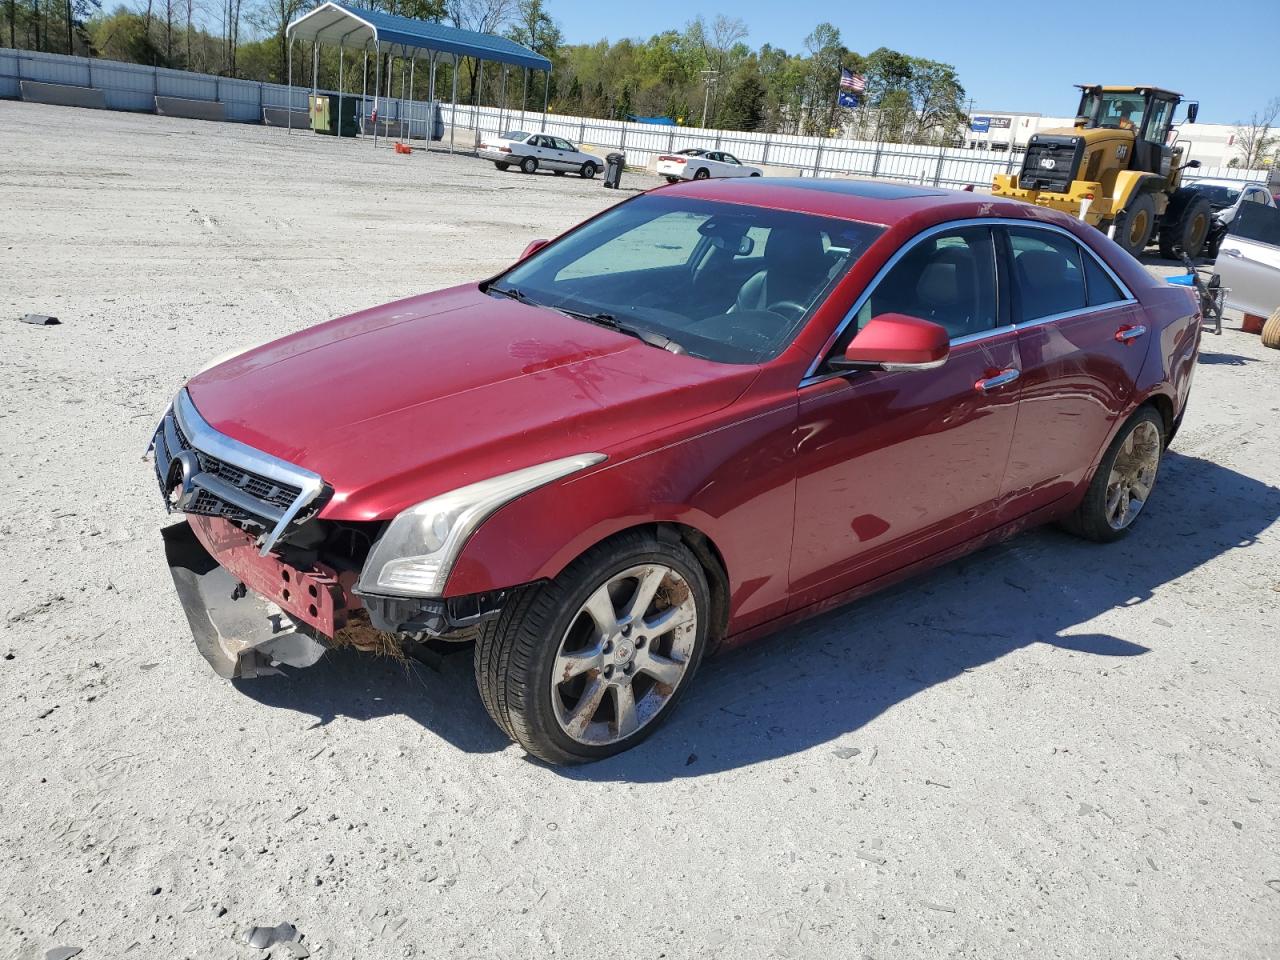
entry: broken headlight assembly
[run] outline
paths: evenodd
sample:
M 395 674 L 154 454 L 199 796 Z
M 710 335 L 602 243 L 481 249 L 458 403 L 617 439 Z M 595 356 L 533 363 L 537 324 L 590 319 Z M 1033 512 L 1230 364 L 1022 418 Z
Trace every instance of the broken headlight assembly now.
M 532 490 L 606 460 L 601 453 L 589 453 L 564 458 L 529 467 L 463 487 L 422 502 L 399 513 L 375 543 L 363 568 L 357 590 L 360 594 L 414 597 L 440 597 L 458 554 L 469 537 L 483 521 L 504 505 Z

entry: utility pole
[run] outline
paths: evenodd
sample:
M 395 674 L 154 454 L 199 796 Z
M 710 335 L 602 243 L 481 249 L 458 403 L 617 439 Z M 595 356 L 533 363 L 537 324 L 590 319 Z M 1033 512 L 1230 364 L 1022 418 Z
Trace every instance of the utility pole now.
M 707 116 L 710 91 L 717 81 L 718 71 L 709 69 L 701 71 L 701 75 L 705 85 L 704 104 L 701 127 L 705 130 L 707 123 Z

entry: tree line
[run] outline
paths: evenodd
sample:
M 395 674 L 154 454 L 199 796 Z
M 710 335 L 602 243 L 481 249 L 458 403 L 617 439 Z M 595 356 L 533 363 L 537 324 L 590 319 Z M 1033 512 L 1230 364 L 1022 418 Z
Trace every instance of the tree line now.
M 543 0 L 363 0 L 364 4 L 391 13 L 507 36 L 551 59 L 552 74 L 531 73 L 526 90 L 522 73 L 493 64 L 463 58 L 458 77 L 459 101 L 541 110 L 545 98 L 554 113 L 621 119 L 631 116 L 666 116 L 683 125 L 750 131 L 846 136 L 906 143 L 947 143 L 959 138 L 967 121 L 964 90 L 953 66 L 882 47 L 865 54 L 847 48 L 836 25 L 819 23 L 795 52 L 767 43 L 753 48 L 745 22 L 735 17 L 694 18 L 679 30 L 667 30 L 646 38 L 568 45 Z M 134 5 L 103 9 L 100 0 L 0 0 L 6 6 L 0 29 L 11 46 L 100 57 L 257 80 L 284 82 L 289 63 L 284 27 L 315 0 L 211 0 L 134 0 Z M 858 108 L 840 107 L 837 96 L 842 67 L 866 79 Z M 338 82 L 338 52 L 323 48 L 315 82 L 334 89 Z M 373 90 L 374 64 L 363 77 L 347 53 L 343 82 L 348 91 Z M 294 47 L 294 83 L 311 86 L 312 59 Z M 447 97 L 452 83 L 450 60 L 441 57 L 436 92 Z M 411 96 L 427 97 L 427 70 L 416 71 Z M 400 95 L 399 67 L 381 71 L 393 96 Z

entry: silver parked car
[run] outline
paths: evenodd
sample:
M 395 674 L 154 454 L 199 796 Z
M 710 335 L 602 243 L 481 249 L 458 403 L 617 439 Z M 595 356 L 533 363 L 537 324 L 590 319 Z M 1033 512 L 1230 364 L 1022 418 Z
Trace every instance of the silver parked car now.
M 1243 312 L 1267 318 L 1280 314 L 1280 209 L 1260 203 L 1246 203 L 1235 218 L 1223 240 L 1213 270 L 1220 277 L 1222 286 L 1229 288 L 1225 305 Z
M 586 179 L 593 179 L 604 166 L 600 158 L 582 151 L 565 139 L 547 134 L 516 130 L 502 133 L 480 144 L 478 155 L 483 159 L 490 160 L 501 171 L 516 165 L 525 174 L 532 174 L 541 169 L 549 170 L 559 176 L 571 171 Z

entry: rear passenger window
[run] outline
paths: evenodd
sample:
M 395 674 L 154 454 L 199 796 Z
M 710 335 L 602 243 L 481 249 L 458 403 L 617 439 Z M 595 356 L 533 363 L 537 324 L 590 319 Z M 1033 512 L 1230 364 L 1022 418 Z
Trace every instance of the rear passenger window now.
M 1083 309 L 1088 303 L 1079 247 L 1076 242 L 1060 234 L 1034 228 L 1008 227 L 1007 231 L 1013 255 L 1012 274 L 1017 293 L 1014 310 L 1014 321 L 1023 323 Z
M 1082 256 L 1084 267 L 1088 302 L 1089 306 L 1101 306 L 1125 300 L 1125 295 L 1093 256 L 1086 252 Z

